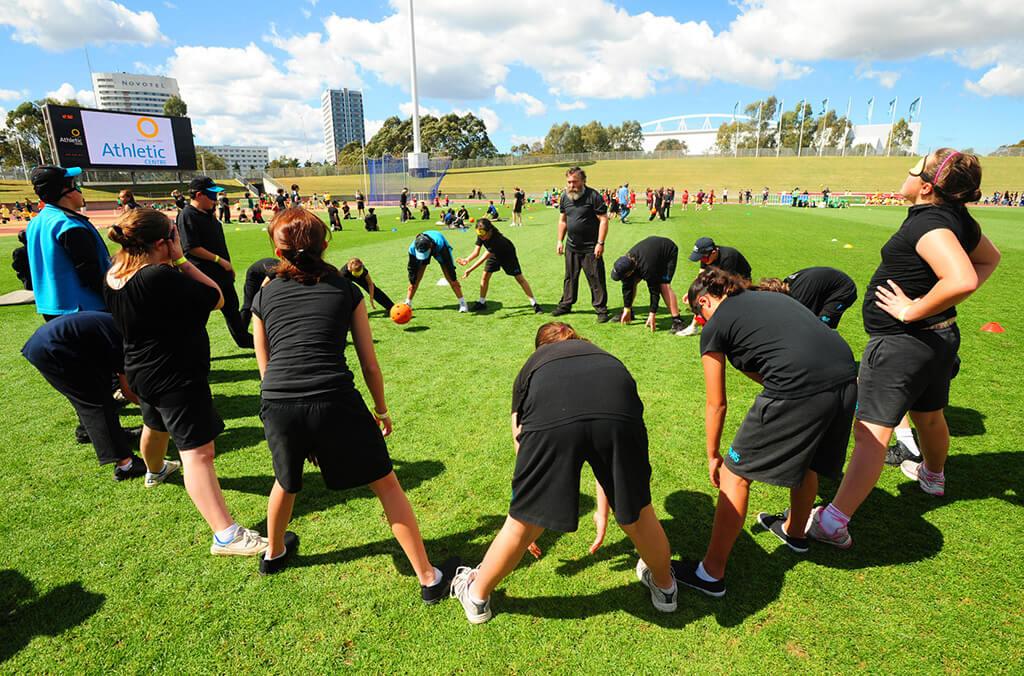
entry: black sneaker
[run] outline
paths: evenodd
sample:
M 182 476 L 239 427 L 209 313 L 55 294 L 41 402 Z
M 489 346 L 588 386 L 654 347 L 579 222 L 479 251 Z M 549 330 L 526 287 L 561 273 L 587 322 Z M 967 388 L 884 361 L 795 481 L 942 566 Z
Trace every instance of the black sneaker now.
M 449 596 L 453 579 L 457 568 L 461 566 L 462 562 L 459 557 L 455 556 L 446 560 L 438 567 L 442 573 L 442 579 L 440 583 L 430 586 L 425 586 L 421 585 L 421 598 L 425 604 L 432 605 Z
M 551 313 L 552 316 L 562 316 L 570 313 L 572 307 L 568 308 L 561 306 L 557 306 Z
M 85 428 L 80 423 L 75 430 L 75 439 L 78 444 L 88 444 L 92 442 Z
M 687 326 L 680 320 L 675 320 L 674 318 L 670 329 L 670 333 L 675 334 L 680 331 L 684 330 Z
M 474 312 L 478 312 L 486 309 L 487 305 L 485 301 L 476 301 L 470 306 L 470 310 Z
M 885 464 L 891 466 L 900 466 L 906 460 L 910 459 L 919 461 L 920 457 L 913 454 L 902 441 L 897 440 L 895 443 L 888 447 L 885 459 Z
M 785 544 L 793 551 L 797 553 L 806 553 L 809 548 L 809 543 L 806 537 L 797 538 L 790 535 L 785 531 L 784 526 L 785 522 L 788 517 L 788 509 L 779 514 L 759 513 L 757 517 L 757 522 L 761 527 L 775 535 L 779 540 Z
M 297 553 L 299 545 L 299 538 L 296 533 L 290 531 L 286 531 L 284 538 L 285 553 L 280 557 L 270 560 L 265 559 L 263 552 L 258 555 L 259 563 L 259 574 L 264 576 L 278 573 L 286 568 L 291 558 Z
M 540 314 L 544 312 L 543 307 L 539 304 L 534 304 L 533 306 L 533 310 L 535 314 Z
M 724 578 L 720 580 L 711 582 L 700 579 L 697 575 L 698 562 L 689 560 L 671 561 L 673 573 L 677 583 L 684 585 L 702 592 L 709 596 L 717 598 L 723 597 L 726 592 Z
M 609 322 L 610 316 L 606 313 L 598 313 L 596 319 L 597 323 L 601 323 L 601 324 Z
M 131 465 L 127 468 L 123 469 L 119 467 L 115 466 L 113 477 L 115 481 L 122 481 L 141 477 L 145 476 L 147 469 L 144 461 L 140 458 L 133 455 Z

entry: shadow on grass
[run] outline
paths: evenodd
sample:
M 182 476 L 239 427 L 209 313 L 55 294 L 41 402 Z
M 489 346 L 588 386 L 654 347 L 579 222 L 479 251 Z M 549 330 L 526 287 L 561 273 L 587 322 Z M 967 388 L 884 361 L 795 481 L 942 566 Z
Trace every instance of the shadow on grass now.
M 259 372 L 257 368 L 249 369 L 233 369 L 211 370 L 208 376 L 208 382 L 211 384 L 249 381 L 256 383 L 260 382 Z
M 416 325 L 405 328 L 403 331 L 409 333 L 417 333 L 426 331 L 430 329 L 430 327 L 425 325 L 419 324 L 421 325 Z
M 215 441 L 215 449 L 218 456 L 243 448 L 264 444 L 265 440 L 264 428 L 258 425 L 226 429 Z M 270 460 L 269 451 L 267 451 L 267 466 L 270 467 Z
M 254 359 L 254 354 L 250 351 L 245 351 L 229 354 L 211 356 L 211 362 L 218 361 L 240 359 Z
M 105 601 L 105 595 L 87 591 L 76 581 L 50 590 L 44 596 L 39 596 L 32 582 L 19 572 L 12 569 L 2 569 L 0 573 L 0 664 L 15 655 L 37 636 L 56 636 L 86 620 L 100 609 Z
M 303 476 L 303 488 L 296 499 L 292 519 L 311 513 L 325 510 L 355 499 L 376 499 L 372 490 L 366 486 L 338 491 L 327 489 L 319 475 L 319 471 L 311 465 L 306 465 L 307 469 Z M 444 472 L 445 467 L 443 463 L 433 460 L 405 462 L 393 459 L 395 470 L 404 490 L 413 490 L 426 481 L 435 478 Z M 262 475 L 220 479 L 221 488 L 226 491 L 230 490 L 259 495 L 268 496 L 275 481 L 273 474 Z M 266 520 L 250 526 L 262 532 L 266 532 Z M 267 457 L 268 470 L 270 465 L 269 451 Z M 296 565 L 303 565 L 301 557 Z
M 260 406 L 260 396 L 257 392 L 253 394 L 218 394 L 214 396 L 214 406 L 221 417 L 226 420 L 255 416 L 259 414 Z
M 944 412 L 951 437 L 983 435 L 986 431 L 984 421 L 986 416 L 977 410 L 955 406 L 947 406 Z

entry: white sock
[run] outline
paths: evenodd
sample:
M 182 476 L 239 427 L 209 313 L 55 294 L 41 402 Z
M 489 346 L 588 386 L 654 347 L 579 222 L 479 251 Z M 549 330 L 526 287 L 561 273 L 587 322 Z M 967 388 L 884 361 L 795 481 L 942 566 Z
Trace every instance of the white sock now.
M 410 298 L 406 298 L 404 302 L 407 305 L 411 307 L 412 305 L 412 301 Z
M 270 552 L 269 547 L 264 554 L 264 560 L 270 561 L 275 560 L 281 558 L 285 556 L 287 552 L 287 548 L 285 547 L 281 554 L 273 557 L 269 555 Z
M 696 573 L 697 577 L 702 580 L 706 582 L 714 582 L 719 581 L 719 578 L 715 578 L 709 575 L 703 566 L 703 562 L 700 562 L 697 568 Z
M 655 583 L 655 586 L 661 591 L 666 594 L 670 594 L 675 593 L 677 589 L 677 585 L 674 579 L 673 579 L 671 587 L 667 588 L 663 588 L 659 586 Z
M 479 605 L 483 605 L 486 600 L 477 598 L 475 594 L 473 594 L 472 589 L 472 584 L 471 582 L 468 592 L 469 599 L 475 604 Z
M 478 302 L 482 304 L 486 303 L 486 299 L 484 296 L 480 296 L 478 300 Z
M 155 475 L 159 475 L 163 474 L 167 467 L 167 463 L 165 458 L 163 461 L 163 466 L 162 464 L 161 469 L 156 472 L 149 472 L 148 467 L 146 471 L 150 474 Z
M 464 297 L 459 297 L 458 300 L 460 307 L 464 307 L 466 306 L 466 302 Z
M 124 471 L 129 471 L 132 467 L 134 462 L 133 458 L 128 458 L 128 462 L 123 465 L 118 465 L 117 468 Z
M 533 306 L 535 306 L 538 304 L 535 298 L 533 297 L 529 297 L 530 304 Z
M 428 587 L 432 587 L 436 586 L 442 582 L 443 578 L 443 572 L 435 566 L 433 569 L 435 577 L 434 581 L 429 585 L 425 585 Z
M 228 527 L 221 531 L 215 532 L 214 538 L 217 543 L 224 546 L 234 540 L 239 527 L 237 523 L 233 523 Z
M 914 438 L 912 429 L 908 428 L 896 428 L 895 433 L 896 439 L 904 444 L 911 453 L 916 456 L 920 456 L 921 454 Z

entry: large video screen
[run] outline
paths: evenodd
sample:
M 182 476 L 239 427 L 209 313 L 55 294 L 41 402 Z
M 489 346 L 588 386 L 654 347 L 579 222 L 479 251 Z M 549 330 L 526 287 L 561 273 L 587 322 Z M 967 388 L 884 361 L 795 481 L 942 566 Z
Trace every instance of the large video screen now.
M 74 166 L 99 169 L 174 170 L 196 170 L 196 156 L 190 120 L 185 118 L 148 115 L 52 105 L 46 105 L 44 111 L 52 145 L 61 166 Z

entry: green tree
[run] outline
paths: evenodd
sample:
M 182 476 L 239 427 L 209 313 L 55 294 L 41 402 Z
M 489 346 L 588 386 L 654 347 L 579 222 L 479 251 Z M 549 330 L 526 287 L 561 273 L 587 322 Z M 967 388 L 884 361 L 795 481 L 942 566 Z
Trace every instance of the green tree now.
M 164 115 L 174 117 L 186 117 L 188 111 L 187 104 L 177 95 L 171 95 L 165 102 L 163 109 Z
M 900 118 L 893 126 L 891 130 L 890 147 L 890 152 L 905 152 L 909 151 L 912 145 L 912 131 L 906 119 Z
M 8 112 L 6 118 L 6 126 L 12 136 L 16 135 L 21 143 L 26 162 L 30 167 L 38 163 L 45 164 L 49 154 L 46 134 L 42 111 L 31 102 L 27 100 Z
M 361 166 L 363 159 L 362 145 L 356 140 L 345 145 L 338 154 L 336 162 L 336 166 Z
M 270 161 L 267 167 L 272 169 L 277 168 L 297 168 L 301 165 L 297 158 L 291 158 L 283 155 Z
M 495 157 L 498 151 L 489 138 L 484 122 L 470 112 L 462 116 L 450 114 L 437 118 L 427 115 L 420 118 L 422 149 L 431 154 L 444 155 L 457 159 L 469 159 Z M 395 115 L 385 120 L 384 124 L 366 146 L 366 154 L 371 157 L 378 157 L 387 154 L 397 158 L 403 156 L 412 149 L 412 118 L 402 120 Z
M 196 157 L 197 166 L 201 171 L 205 167 L 205 171 L 218 170 L 225 170 L 227 167 L 225 161 L 219 156 L 205 149 L 201 149 L 197 148 Z
M 610 145 L 612 151 L 622 152 L 639 151 L 643 149 L 643 134 L 641 124 L 635 120 L 626 120 L 618 127 L 613 126 L 609 128 Z
M 611 149 L 608 132 L 606 128 L 598 121 L 592 121 L 580 128 L 581 137 L 584 149 L 584 152 L 606 152 Z
M 685 154 L 688 150 L 688 147 L 685 141 L 677 139 L 662 139 L 654 148 L 655 151 L 681 151 Z

